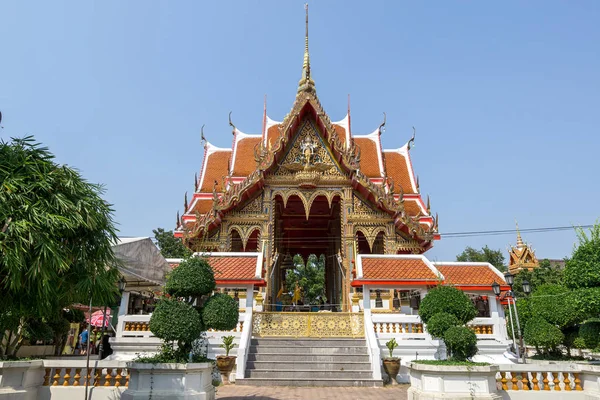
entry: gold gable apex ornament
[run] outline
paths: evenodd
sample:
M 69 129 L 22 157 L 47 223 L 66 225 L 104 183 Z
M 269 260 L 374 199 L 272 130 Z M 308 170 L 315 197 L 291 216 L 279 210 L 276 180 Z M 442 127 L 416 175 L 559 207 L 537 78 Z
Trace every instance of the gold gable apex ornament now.
M 525 243 L 522 239 L 518 224 L 515 220 L 516 226 L 516 230 L 517 236 L 516 247 L 511 246 L 509 250 L 509 263 L 508 267 L 511 274 L 516 274 L 523 270 L 532 270 L 540 266 L 534 251 L 531 249 L 530 245 Z

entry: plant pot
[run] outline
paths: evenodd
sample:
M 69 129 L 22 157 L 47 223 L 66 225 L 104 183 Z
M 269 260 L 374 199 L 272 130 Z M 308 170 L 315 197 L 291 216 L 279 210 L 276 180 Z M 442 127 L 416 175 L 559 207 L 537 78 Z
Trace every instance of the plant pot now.
M 394 357 L 390 358 L 388 357 L 383 359 L 383 366 L 385 371 L 389 377 L 392 385 L 398 385 L 396 378 L 399 372 L 400 368 L 400 358 Z
M 229 376 L 236 362 L 236 356 L 217 356 L 216 358 L 217 366 L 221 374 L 222 378 L 223 384 L 229 384 Z

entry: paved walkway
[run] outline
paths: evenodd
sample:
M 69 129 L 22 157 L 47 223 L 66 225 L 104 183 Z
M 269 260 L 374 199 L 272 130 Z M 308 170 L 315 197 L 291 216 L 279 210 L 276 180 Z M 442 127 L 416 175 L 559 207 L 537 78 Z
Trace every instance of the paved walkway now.
M 217 400 L 238 400 L 243 399 L 266 400 L 301 400 L 305 399 L 316 400 L 327 400 L 331 399 L 350 400 L 406 400 L 407 396 L 406 392 L 409 385 L 399 385 L 394 387 L 372 388 L 332 387 L 262 387 L 229 385 L 217 387 Z

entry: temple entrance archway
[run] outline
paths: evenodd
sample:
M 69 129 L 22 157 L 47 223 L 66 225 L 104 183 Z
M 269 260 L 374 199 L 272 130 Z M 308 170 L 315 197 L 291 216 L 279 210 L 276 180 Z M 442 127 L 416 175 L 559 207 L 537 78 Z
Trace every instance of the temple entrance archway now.
M 301 194 L 291 194 L 285 202 L 283 196 L 278 194 L 275 198 L 274 238 L 276 251 L 279 255 L 274 266 L 272 286 L 269 295 L 272 299 L 271 304 L 277 303 L 277 296 L 285 280 L 286 270 L 294 267 L 289 258 L 299 254 L 305 262 L 311 254 L 318 256 L 323 255 L 325 274 L 325 295 L 327 299 L 327 303 L 333 305 L 333 310 L 341 310 L 342 287 L 342 274 L 337 255 L 340 250 L 341 243 L 340 198 L 337 194 L 330 200 L 324 195 L 317 195 L 310 204 Z M 310 206 L 308 213 L 306 209 Z

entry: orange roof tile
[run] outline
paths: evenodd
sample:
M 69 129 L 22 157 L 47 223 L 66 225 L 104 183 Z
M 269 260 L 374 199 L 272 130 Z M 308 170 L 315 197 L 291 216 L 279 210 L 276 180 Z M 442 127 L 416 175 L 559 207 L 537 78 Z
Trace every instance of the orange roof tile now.
M 394 193 L 400 193 L 400 186 L 405 194 L 411 194 L 416 192 L 413 189 L 409 173 L 408 162 L 403 155 L 395 151 L 384 151 L 384 155 L 387 175 L 392 178 L 395 186 L 394 189 Z
M 260 137 L 254 138 L 245 138 L 237 142 L 236 155 L 233 165 L 234 170 L 233 172 L 233 176 L 238 177 L 246 177 L 256 169 L 256 162 L 254 156 L 254 147 L 262 140 Z
M 434 272 L 429 268 L 421 258 L 405 258 L 401 259 L 397 258 L 370 258 L 362 257 L 363 280 L 373 279 L 386 280 L 437 280 L 438 278 Z
M 410 199 L 405 199 L 404 204 L 405 210 L 407 214 L 411 216 L 416 216 L 420 211 L 422 215 L 423 214 L 424 214 L 416 200 Z
M 231 155 L 231 150 L 225 151 L 217 151 L 209 155 L 206 163 L 202 185 L 199 192 L 212 193 L 215 179 L 218 183 L 219 189 L 222 184 L 222 177 L 228 175 L 228 169 L 229 159 Z
M 213 200 L 211 199 L 199 199 L 195 204 L 195 206 L 192 212 L 196 212 L 200 214 L 205 214 L 211 210 L 213 205 Z
M 347 134 L 345 128 L 339 125 L 333 124 L 335 131 L 341 141 L 345 143 Z
M 361 150 L 360 171 L 370 178 L 375 177 L 381 177 L 381 174 L 379 166 L 378 151 L 375 143 L 373 140 L 366 138 L 355 138 L 354 140 Z
M 214 272 L 215 280 L 238 280 L 255 279 L 257 261 L 257 257 L 241 256 L 242 257 L 230 256 L 221 256 L 217 257 L 208 257 L 208 261 Z
M 445 278 L 445 283 L 453 285 L 490 285 L 495 281 L 502 285 L 506 285 L 506 282 L 499 276 L 487 265 L 471 265 L 465 264 L 449 265 L 445 265 L 433 264 L 442 274 Z
M 266 143 L 268 147 L 269 142 L 270 140 L 271 145 L 274 145 L 276 140 L 280 135 L 279 126 L 279 124 L 278 124 L 271 126 L 267 131 L 267 139 Z

